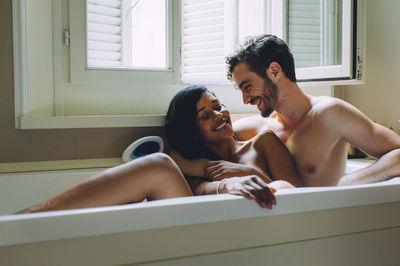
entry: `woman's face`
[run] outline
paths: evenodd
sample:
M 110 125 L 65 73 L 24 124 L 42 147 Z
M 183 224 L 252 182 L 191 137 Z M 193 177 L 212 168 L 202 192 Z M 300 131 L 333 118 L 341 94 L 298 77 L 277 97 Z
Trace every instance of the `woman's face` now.
M 230 115 L 228 109 L 223 105 L 218 100 L 213 94 L 209 93 L 204 93 L 197 103 L 196 106 L 197 115 L 196 117 L 197 133 L 199 137 L 205 144 L 210 143 L 219 143 L 226 139 L 231 139 L 233 135 L 233 132 Z

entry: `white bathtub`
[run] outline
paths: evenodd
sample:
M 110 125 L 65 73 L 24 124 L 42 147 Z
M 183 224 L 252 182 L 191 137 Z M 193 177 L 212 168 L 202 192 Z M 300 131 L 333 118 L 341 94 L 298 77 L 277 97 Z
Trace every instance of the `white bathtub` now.
M 92 170 L 79 170 L 0 174 L 0 265 L 118 265 L 123 264 L 138 265 L 289 265 L 400 265 L 400 178 L 376 184 L 348 187 L 301 188 L 277 192 L 277 204 L 273 210 L 260 209 L 255 202 L 231 195 L 191 197 L 117 206 L 21 215 L 8 215 L 13 212 L 52 195 L 96 171 Z M 362 163 L 350 162 L 347 167 L 353 170 L 366 165 Z

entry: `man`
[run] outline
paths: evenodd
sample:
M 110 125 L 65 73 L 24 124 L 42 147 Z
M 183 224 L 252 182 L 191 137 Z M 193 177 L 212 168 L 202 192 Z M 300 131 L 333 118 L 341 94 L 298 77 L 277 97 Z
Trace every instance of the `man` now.
M 234 126 L 238 139 L 244 140 L 252 137 L 266 129 L 272 130 L 287 147 L 294 159 L 305 186 L 322 186 L 359 184 L 383 181 L 400 175 L 400 137 L 390 130 L 373 122 L 353 106 L 341 100 L 325 96 L 315 97 L 303 93 L 296 83 L 294 60 L 287 45 L 280 39 L 271 35 L 263 35 L 249 38 L 233 55 L 227 58 L 228 70 L 228 79 L 233 80 L 242 93 L 244 103 L 256 105 L 264 118 L 257 116 L 238 121 Z M 345 170 L 347 155 L 347 142 L 380 160 L 370 166 L 352 173 L 345 175 Z

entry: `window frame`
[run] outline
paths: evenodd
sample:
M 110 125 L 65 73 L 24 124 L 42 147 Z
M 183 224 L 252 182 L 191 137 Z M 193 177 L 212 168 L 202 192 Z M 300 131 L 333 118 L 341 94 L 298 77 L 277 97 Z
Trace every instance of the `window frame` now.
M 352 54 L 352 48 L 356 41 L 355 37 L 352 32 L 353 28 L 353 24 L 357 18 L 354 18 L 353 15 L 354 5 L 358 5 L 356 0 L 342 0 L 342 48 L 341 65 L 323 66 L 316 67 L 296 68 L 296 75 L 298 82 L 314 82 L 323 81 L 346 80 L 350 80 L 355 78 L 353 71 L 353 66 L 354 62 Z
M 308 86 L 332 85 L 349 83 L 348 84 L 360 83 L 360 79 L 355 74 L 360 69 L 356 69 L 355 64 L 357 63 L 353 54 L 353 46 L 358 45 L 357 38 L 358 30 L 363 31 L 362 27 L 355 28 L 358 18 L 354 12 L 360 6 L 357 0 L 342 0 L 342 8 L 341 6 L 342 17 L 341 26 L 342 24 L 341 36 L 342 42 L 341 65 L 336 65 L 312 67 L 296 68 L 296 76 L 299 83 Z M 288 5 L 288 0 L 266 0 L 264 6 L 265 18 L 265 32 L 273 34 L 286 41 L 287 41 L 288 15 L 287 9 Z M 225 76 L 219 78 L 205 79 L 202 75 L 198 78 L 194 78 L 190 79 L 186 78 L 181 81 L 185 84 L 198 83 L 202 83 L 211 85 L 216 84 L 229 84 L 226 80 Z M 224 26 L 229 30 L 233 30 L 233 35 L 230 39 L 225 37 L 226 40 L 233 42 L 232 47 L 237 45 L 238 39 L 238 28 L 237 24 L 238 16 L 238 3 L 236 0 L 233 9 L 236 10 L 232 24 L 234 29 Z M 181 42 L 184 43 L 184 35 Z
M 174 48 L 177 42 L 176 33 L 177 23 L 173 19 L 178 8 L 179 1 L 166 0 L 167 4 L 167 68 L 121 67 L 87 67 L 87 29 L 86 25 L 87 21 L 86 16 L 86 0 L 69 1 L 70 35 L 70 82 L 73 84 L 84 84 L 88 85 L 107 84 L 175 84 L 178 79 L 179 67 L 174 62 L 179 61 L 174 59 L 179 57 Z
M 174 52 L 170 62 L 174 69 L 169 71 L 169 76 L 166 83 L 157 82 L 153 84 L 148 82 L 155 80 L 151 75 L 155 72 L 148 70 L 140 72 L 138 80 L 130 79 L 126 82 L 108 82 L 102 79 L 92 84 L 87 84 L 87 79 L 83 79 L 77 83 L 72 83 L 70 79 L 70 52 L 64 41 L 64 30 L 69 30 L 69 22 L 62 17 L 68 17 L 68 10 L 63 8 L 69 4 L 61 0 L 55 0 L 51 1 L 53 12 L 53 50 L 48 52 L 53 54 L 53 62 L 54 98 L 47 104 L 53 106 L 54 111 L 46 115 L 35 116 L 31 112 L 31 88 L 28 80 L 27 51 L 28 46 L 26 28 L 26 0 L 12 0 L 13 16 L 13 38 L 15 109 L 15 125 L 17 129 L 60 128 L 86 128 L 162 126 L 163 122 L 164 112 L 142 112 L 116 113 L 112 110 L 113 114 L 94 113 L 85 109 L 71 112 L 71 102 L 74 98 L 68 98 L 68 92 L 72 89 L 77 100 L 76 92 L 87 101 L 89 93 L 101 93 L 106 89 L 119 94 L 130 91 L 129 95 L 122 95 L 126 98 L 133 96 L 137 98 L 147 97 L 137 90 L 147 91 L 147 95 L 158 95 L 157 99 L 151 108 L 159 110 L 161 106 L 166 105 L 174 93 L 185 86 L 180 82 L 180 41 L 181 19 L 180 15 L 174 17 L 172 22 L 169 26 L 172 30 L 172 39 L 173 43 L 169 48 Z M 333 96 L 333 85 L 348 85 L 355 84 L 359 85 L 363 83 L 363 70 L 365 70 L 365 37 L 364 28 L 366 24 L 365 5 L 362 1 L 353 0 L 357 10 L 352 10 L 357 16 L 357 21 L 353 25 L 353 37 L 356 41 L 353 46 L 353 54 L 357 53 L 353 61 L 353 78 L 345 80 L 329 80 L 306 82 L 300 80 L 299 85 L 303 88 L 317 89 L 325 87 L 326 94 Z M 241 95 L 232 89 L 232 85 L 220 84 L 210 86 L 231 109 L 232 113 L 256 113 L 250 106 L 243 106 L 241 102 Z M 170 18 L 173 13 L 172 9 L 181 11 L 180 1 L 169 1 L 173 4 L 169 10 Z M 280 37 L 279 33 L 284 31 L 280 25 L 271 25 L 271 33 Z M 266 5 L 277 5 L 284 10 L 283 6 L 284 0 L 266 0 Z M 284 13 L 275 15 L 280 19 L 284 19 Z M 119 71 L 109 70 L 109 73 L 114 74 Z M 121 70 L 126 74 L 133 70 Z

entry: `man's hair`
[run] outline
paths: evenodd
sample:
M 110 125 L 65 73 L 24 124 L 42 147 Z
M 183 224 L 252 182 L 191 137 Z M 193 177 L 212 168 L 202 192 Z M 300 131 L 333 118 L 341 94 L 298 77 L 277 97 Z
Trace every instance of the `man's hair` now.
M 170 147 L 171 148 L 177 150 L 183 157 L 187 159 L 200 158 L 219 159 L 217 156 L 202 144 L 198 136 L 196 122 L 197 113 L 196 106 L 201 97 L 206 93 L 212 93 L 204 86 L 192 86 L 181 90 L 175 95 L 170 104 L 168 110 L 165 120 L 164 127 L 166 140 Z
M 236 49 L 233 55 L 227 57 L 226 62 L 228 66 L 227 74 L 227 78 L 232 81 L 233 80 L 232 73 L 237 65 L 242 62 L 244 62 L 248 64 L 250 71 L 254 72 L 263 78 L 266 78 L 266 70 L 270 65 L 271 62 L 275 62 L 279 63 L 287 78 L 296 83 L 294 58 L 289 48 L 285 42 L 276 36 L 268 34 L 264 34 L 262 35 L 248 37 L 243 44 Z

